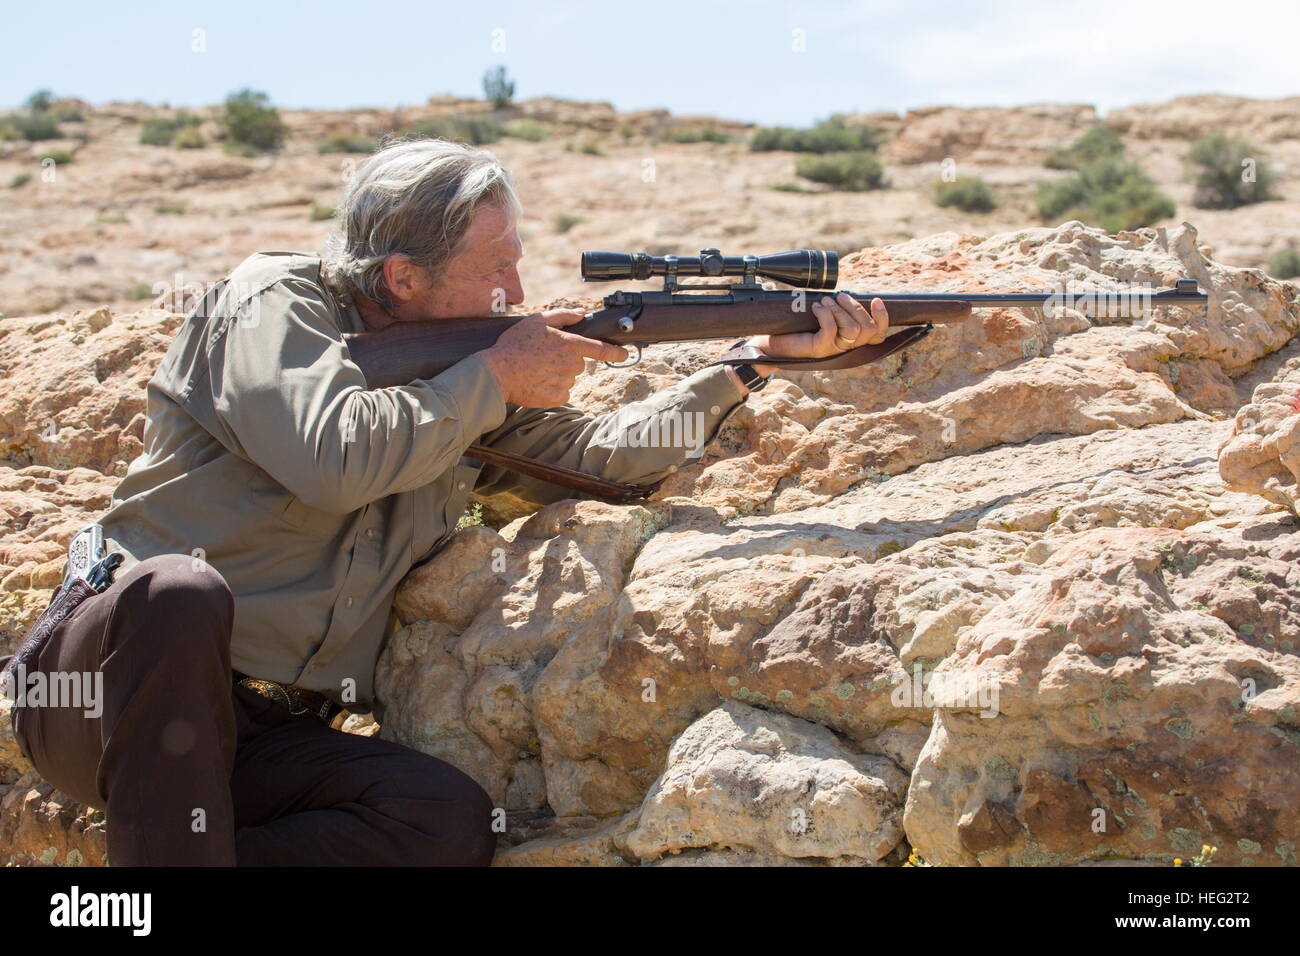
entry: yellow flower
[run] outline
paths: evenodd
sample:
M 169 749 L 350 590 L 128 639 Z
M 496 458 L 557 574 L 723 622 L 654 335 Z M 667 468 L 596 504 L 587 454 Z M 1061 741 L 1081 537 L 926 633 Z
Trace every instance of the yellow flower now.
M 1174 865 L 1177 866 L 1181 866 L 1182 862 L 1181 858 L 1175 858 L 1174 861 Z

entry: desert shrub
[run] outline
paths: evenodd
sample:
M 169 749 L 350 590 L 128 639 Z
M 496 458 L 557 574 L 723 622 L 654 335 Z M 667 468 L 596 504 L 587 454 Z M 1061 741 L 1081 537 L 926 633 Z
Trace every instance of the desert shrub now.
M 185 212 L 185 206 L 178 204 L 163 204 L 154 207 L 155 214 L 162 215 L 183 215 Z
M 848 152 L 840 152 L 802 157 L 796 162 L 796 174 L 812 181 L 828 184 L 838 189 L 849 191 L 862 191 L 881 188 L 883 184 L 883 166 L 874 152 L 863 150 Z
M 679 143 L 694 143 L 703 142 L 728 143 L 732 141 L 730 137 L 715 129 L 709 128 L 683 126 L 681 127 L 669 127 L 659 134 L 659 138 L 665 141 Z
M 1039 183 L 1037 204 L 1040 215 L 1046 220 L 1064 221 L 1074 219 L 1099 226 L 1112 233 L 1144 226 L 1173 215 L 1175 208 L 1173 201 L 1161 192 L 1135 162 L 1118 157 L 1098 160 L 1081 167 L 1077 175 L 1068 179 Z
M 1054 151 L 1043 164 L 1049 168 L 1058 169 L 1077 169 L 1099 160 L 1121 156 L 1125 150 L 1123 142 L 1117 133 L 1099 123 L 1094 125 L 1069 147 Z
M 1279 251 L 1270 258 L 1268 270 L 1273 276 L 1279 279 L 1290 279 L 1300 277 L 1300 251 L 1295 248 L 1288 248 Z
M 23 172 L 15 175 L 11 180 L 9 184 L 9 188 L 13 189 L 20 188 L 31 180 L 33 176 L 29 173 Z
M 955 207 L 967 212 L 988 212 L 994 209 L 997 205 L 990 188 L 982 179 L 972 177 L 950 182 L 940 182 L 936 187 L 934 200 L 940 207 Z
M 181 112 L 172 117 L 161 117 L 148 120 L 142 125 L 139 138 L 139 142 L 146 145 L 165 146 L 174 145 L 174 140 L 181 131 L 185 129 L 198 126 L 201 121 L 197 116 Z
M 794 182 L 779 182 L 772 184 L 769 188 L 775 191 L 798 193 L 805 193 L 813 191 Z
M 74 158 L 73 154 L 64 150 L 51 150 L 43 153 L 40 157 L 40 161 L 50 160 L 60 165 L 71 163 Z
M 549 136 L 550 131 L 546 124 L 532 119 L 520 119 L 506 124 L 504 128 L 505 135 L 514 138 L 535 142 L 544 140 Z
M 553 228 L 555 232 L 561 234 L 565 233 L 575 226 L 583 221 L 582 217 L 562 212 L 557 214 L 554 218 L 553 223 Z
M 514 81 L 508 80 L 505 66 L 498 66 L 485 71 L 482 82 L 485 98 L 492 102 L 494 109 L 504 109 L 511 105 L 515 89 Z
M 333 133 L 317 144 L 317 152 L 322 154 L 337 153 L 369 153 L 374 151 L 377 145 L 374 139 L 360 135 L 341 133 Z
M 1196 184 L 1192 204 L 1199 208 L 1212 209 L 1229 209 L 1272 198 L 1273 170 L 1260 157 L 1260 151 L 1244 140 L 1217 133 L 1196 140 L 1185 157 L 1189 178 Z M 1253 170 L 1253 181 L 1246 181 L 1247 169 Z
M 201 148 L 206 144 L 198 125 L 189 125 L 177 131 L 172 141 L 173 147 L 184 149 Z
M 315 222 L 330 219 L 334 216 L 336 207 L 318 204 L 314 204 L 309 214 L 309 220 Z
M 245 89 L 228 96 L 225 102 L 225 112 L 222 120 L 231 142 L 246 147 L 252 151 L 269 151 L 281 146 L 288 132 L 275 107 L 271 106 L 267 93 Z
M 35 113 L 33 114 L 16 114 L 0 120 L 0 139 L 36 141 L 60 138 L 61 135 L 57 120 L 49 113 Z
M 406 135 L 418 137 L 434 137 L 462 142 L 472 145 L 484 145 L 495 142 L 505 135 L 505 127 L 492 116 L 470 114 L 449 117 L 427 121 L 408 131 Z
M 51 90 L 47 89 L 43 89 L 34 92 L 27 98 L 23 107 L 33 114 L 48 112 L 54 104 L 55 98 Z
M 809 129 L 797 129 L 782 127 L 761 128 L 754 133 L 750 141 L 750 150 L 755 151 L 782 150 L 823 154 L 828 152 L 872 150 L 879 146 L 880 136 L 874 129 L 865 123 L 850 123 L 841 116 L 835 115 Z

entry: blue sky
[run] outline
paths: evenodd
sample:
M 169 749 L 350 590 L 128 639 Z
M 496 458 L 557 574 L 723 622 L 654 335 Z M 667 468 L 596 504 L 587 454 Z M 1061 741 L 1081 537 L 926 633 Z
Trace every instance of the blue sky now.
M 1300 94 L 1295 48 L 1300 12 L 1297 0 L 1236 2 L 1193 0 L 1098 0 L 1085 4 L 1003 0 L 999 2 L 904 2 L 900 0 L 808 0 L 804 2 L 652 2 L 449 2 L 412 0 L 284 2 L 88 2 L 73 0 L 53 6 L 28 1 L 6 4 L 0 107 L 14 107 L 41 86 L 91 101 L 134 100 L 192 106 L 217 102 L 244 85 L 267 91 L 279 106 L 329 108 L 415 104 L 438 92 L 480 97 L 483 70 L 500 62 L 516 81 L 517 99 L 543 95 L 609 101 L 621 110 L 665 107 L 676 113 L 702 113 L 755 122 L 802 125 L 833 112 L 895 110 L 928 105 L 1011 105 L 1035 102 L 1091 103 L 1103 109 L 1204 91 L 1270 97 Z

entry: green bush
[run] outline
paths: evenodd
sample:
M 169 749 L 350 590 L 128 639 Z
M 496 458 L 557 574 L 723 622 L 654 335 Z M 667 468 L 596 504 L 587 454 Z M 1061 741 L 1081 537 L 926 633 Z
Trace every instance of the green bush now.
M 1045 220 L 1063 221 L 1076 219 L 1092 225 L 1097 225 L 1112 233 L 1144 226 L 1173 215 L 1175 208 L 1173 201 L 1160 191 L 1136 163 L 1120 157 L 1097 160 L 1082 167 L 1076 176 L 1067 179 L 1040 183 L 1037 198 L 1038 211 Z
M 309 220 L 315 222 L 330 219 L 335 215 L 335 207 L 318 204 L 314 204 L 309 214 Z
M 1056 150 L 1047 159 L 1043 165 L 1053 169 L 1077 169 L 1101 159 L 1120 157 L 1124 153 L 1125 149 L 1122 139 L 1111 129 L 1099 123 L 1094 125 L 1068 148 Z
M 58 124 L 54 117 L 47 113 L 37 113 L 33 114 L 17 114 L 0 120 L 0 140 L 19 140 L 36 141 L 60 138 L 61 134 Z
M 177 148 L 184 149 L 202 148 L 206 143 L 197 125 L 190 125 L 178 130 L 172 140 L 172 145 Z
M 139 142 L 146 145 L 163 146 L 174 145 L 174 141 L 181 131 L 190 127 L 197 127 L 201 121 L 197 116 L 181 112 L 172 117 L 164 117 L 147 120 L 142 126 L 139 138 Z
M 530 119 L 521 119 L 506 124 L 504 128 L 505 135 L 514 138 L 535 142 L 547 139 L 550 134 L 550 128 L 544 123 Z
M 838 189 L 850 191 L 862 191 L 875 189 L 883 187 L 883 166 L 874 152 L 865 151 L 842 152 L 802 157 L 796 162 L 796 174 L 812 181 L 828 184 Z
M 490 100 L 496 109 L 504 109 L 511 105 L 515 89 L 514 82 L 507 79 L 505 66 L 497 66 L 486 71 L 482 80 L 485 97 Z
M 55 98 L 51 90 L 47 89 L 44 89 L 33 92 L 25 101 L 24 106 L 31 114 L 48 112 L 55 102 Z
M 185 207 L 178 204 L 164 204 L 153 207 L 155 214 L 162 215 L 183 215 L 185 212 Z
M 339 153 L 369 153 L 374 151 L 377 145 L 374 139 L 365 136 L 340 133 L 332 134 L 317 144 L 317 152 L 322 154 Z
M 796 183 L 788 182 L 777 182 L 768 187 L 775 191 L 799 193 L 803 193 L 814 192 Z
M 809 129 L 804 130 L 781 127 L 761 128 L 754 133 L 750 141 L 750 150 L 755 151 L 782 150 L 823 154 L 829 152 L 872 150 L 879 146 L 880 136 L 872 127 L 860 122 L 850 123 L 841 116 L 834 115 Z
M 733 142 L 731 138 L 716 129 L 684 126 L 667 128 L 659 134 L 659 138 L 665 141 L 679 143 L 695 143 L 702 142 L 725 143 Z
M 472 145 L 485 145 L 501 139 L 505 134 L 505 127 L 493 117 L 479 114 L 467 114 L 428 121 L 408 131 L 406 135 L 418 137 L 434 137 L 462 142 Z
M 1279 251 L 1270 258 L 1268 271 L 1275 277 L 1279 279 L 1290 279 L 1300 277 L 1300 250 L 1293 248 L 1288 248 Z
M 276 108 L 270 105 L 267 93 L 245 89 L 227 96 L 223 122 L 231 141 L 255 151 L 270 151 L 282 145 L 288 131 Z
M 993 210 L 997 205 L 989 186 L 980 178 L 966 178 L 951 182 L 940 182 L 935 189 L 935 203 L 942 207 L 956 207 L 967 212 L 988 212 Z
M 559 213 L 554 217 L 553 226 L 555 232 L 561 234 L 568 232 L 571 228 L 584 221 L 582 217 L 566 213 Z
M 60 165 L 71 163 L 74 158 L 72 153 L 62 150 L 51 150 L 43 153 L 40 157 L 40 161 L 51 160 Z
M 24 172 L 16 174 L 9 183 L 9 188 L 14 189 L 19 188 L 24 185 L 32 179 L 32 174 Z
M 1271 192 L 1273 173 L 1254 146 L 1243 140 L 1217 133 L 1195 140 L 1185 159 L 1189 177 L 1196 184 L 1192 204 L 1199 208 L 1212 209 L 1229 209 L 1273 198 Z M 1254 182 L 1245 181 L 1246 162 L 1254 160 Z

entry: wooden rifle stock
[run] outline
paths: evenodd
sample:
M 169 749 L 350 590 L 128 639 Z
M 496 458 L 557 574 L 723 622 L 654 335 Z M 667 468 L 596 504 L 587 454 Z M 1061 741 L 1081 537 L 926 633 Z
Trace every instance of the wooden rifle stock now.
M 721 296 L 679 295 L 671 305 L 633 303 L 601 309 L 563 330 L 611 344 L 641 346 L 665 342 L 739 338 L 756 335 L 816 331 L 820 325 L 809 307 L 797 312 L 790 298 L 737 302 L 723 301 Z M 524 317 L 510 316 L 399 322 L 379 332 L 348 333 L 343 336 L 353 362 L 361 368 L 369 388 L 383 388 L 435 377 L 475 352 L 490 348 L 508 328 Z M 960 321 L 970 316 L 971 302 L 959 300 L 897 299 L 880 296 L 886 303 L 891 327 L 915 326 Z M 864 303 L 874 297 L 854 295 Z

